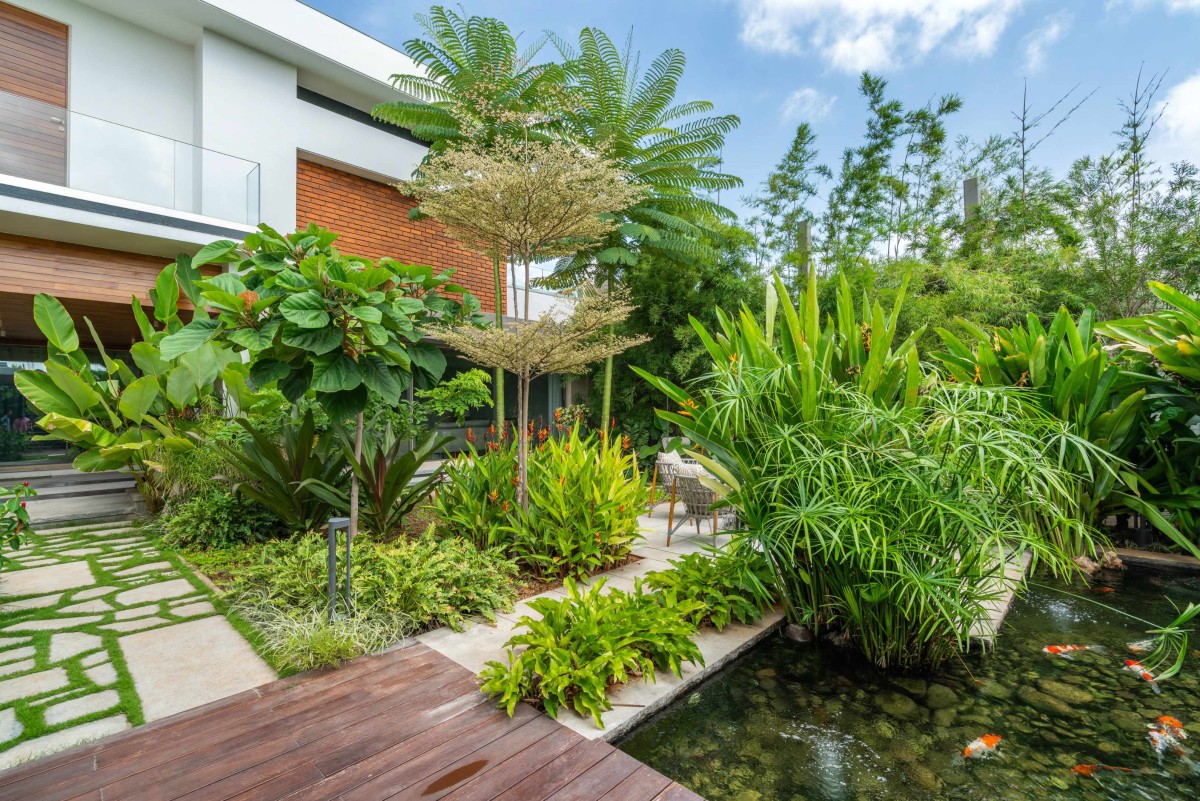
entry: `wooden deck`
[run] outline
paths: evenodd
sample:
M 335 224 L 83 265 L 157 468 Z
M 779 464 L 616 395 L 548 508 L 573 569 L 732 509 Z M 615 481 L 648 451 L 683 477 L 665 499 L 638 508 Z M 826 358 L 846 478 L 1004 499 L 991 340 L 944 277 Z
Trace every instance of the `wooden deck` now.
M 165 801 L 179 799 L 189 801 L 276 801 L 380 801 L 384 799 L 544 801 L 703 801 L 696 795 L 604 742 L 587 740 L 522 703 L 511 719 L 481 694 L 471 673 L 423 645 L 413 644 L 394 651 L 357 660 L 337 669 L 308 673 L 282 680 L 0 773 L 0 801 Z

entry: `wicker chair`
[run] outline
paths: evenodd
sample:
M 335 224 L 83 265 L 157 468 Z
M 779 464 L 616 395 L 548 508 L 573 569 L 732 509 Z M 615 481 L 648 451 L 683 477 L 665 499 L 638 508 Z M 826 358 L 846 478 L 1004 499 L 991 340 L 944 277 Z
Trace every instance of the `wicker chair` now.
M 657 454 L 650 489 L 650 496 L 647 516 L 652 516 L 657 503 L 656 490 L 670 488 L 670 499 L 669 522 L 673 517 L 676 495 L 676 486 L 675 479 L 677 469 L 683 465 L 683 461 L 677 452 L 663 451 Z
M 695 523 L 697 535 L 700 533 L 700 523 L 702 519 L 708 521 L 715 541 L 721 518 L 725 518 L 730 526 L 736 527 L 737 521 L 736 510 L 731 507 L 712 509 L 719 499 L 716 492 L 703 484 L 699 477 L 699 468 L 685 466 L 681 469 L 676 469 L 675 482 L 679 497 L 684 501 L 685 513 L 674 527 L 669 524 L 666 544 L 669 548 L 671 536 L 690 519 Z

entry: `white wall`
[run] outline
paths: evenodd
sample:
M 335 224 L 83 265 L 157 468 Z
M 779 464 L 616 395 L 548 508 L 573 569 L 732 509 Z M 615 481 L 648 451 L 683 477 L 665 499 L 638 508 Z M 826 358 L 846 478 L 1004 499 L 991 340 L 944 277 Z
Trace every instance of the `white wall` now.
M 164 37 L 71 0 L 16 0 L 15 4 L 69 25 L 68 99 L 72 110 L 180 141 L 191 142 L 193 113 L 193 49 L 184 43 Z
M 201 111 L 196 120 L 196 143 L 208 149 L 260 163 L 261 220 L 281 231 L 291 231 L 296 222 L 297 68 L 206 29 L 196 47 L 196 93 Z M 210 216 L 228 216 L 221 207 L 225 186 L 205 187 L 203 213 Z
M 426 147 L 369 126 L 302 100 L 295 99 L 297 131 L 296 138 L 297 146 L 301 150 L 386 177 L 402 180 L 410 177 L 413 170 L 425 155 Z

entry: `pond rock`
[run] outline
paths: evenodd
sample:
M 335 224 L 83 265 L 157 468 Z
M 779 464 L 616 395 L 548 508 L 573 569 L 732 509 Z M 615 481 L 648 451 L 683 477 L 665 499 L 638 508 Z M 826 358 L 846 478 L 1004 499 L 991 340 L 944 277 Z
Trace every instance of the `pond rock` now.
M 942 708 L 935 711 L 933 715 L 933 724 L 939 728 L 946 728 L 953 725 L 958 714 L 957 710 L 953 708 Z
M 1019 699 L 1033 708 L 1048 714 L 1069 718 L 1077 716 L 1076 711 L 1064 701 L 1028 686 L 1024 686 L 1016 693 Z
M 1086 690 L 1063 682 L 1049 679 L 1040 679 L 1037 683 L 1038 689 L 1072 706 L 1080 706 L 1088 704 L 1094 700 L 1094 696 Z
M 902 676 L 893 678 L 891 683 L 905 691 L 908 695 L 919 698 L 926 694 L 927 684 L 925 680 L 919 678 Z
M 925 789 L 932 792 L 936 792 L 942 789 L 942 780 L 930 769 L 919 763 L 914 763 L 909 766 L 909 775 L 916 783 Z
M 957 694 L 951 689 L 941 684 L 934 683 L 929 685 L 925 699 L 925 706 L 933 710 L 938 710 L 957 706 L 959 700 Z
M 920 711 L 916 702 L 906 695 L 895 691 L 885 691 L 876 696 L 876 705 L 884 712 L 894 717 L 906 720 L 917 720 L 920 716 Z
M 1126 710 L 1117 710 L 1110 714 L 1108 720 L 1120 730 L 1131 733 L 1144 733 L 1146 730 L 1146 724 L 1144 718 Z
M 986 697 L 998 700 L 1006 701 L 1010 699 L 1013 693 L 1012 689 L 992 679 L 984 679 L 978 688 L 978 692 Z

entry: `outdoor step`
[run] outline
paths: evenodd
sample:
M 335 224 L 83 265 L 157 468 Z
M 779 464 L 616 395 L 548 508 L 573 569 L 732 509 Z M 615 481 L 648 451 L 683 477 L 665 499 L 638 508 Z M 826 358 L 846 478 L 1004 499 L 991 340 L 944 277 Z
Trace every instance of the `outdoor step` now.
M 54 486 L 42 488 L 38 488 L 38 496 L 27 501 L 30 505 L 51 500 L 102 495 L 123 495 L 136 490 L 136 485 L 131 478 L 124 478 L 114 479 L 110 477 L 108 481 L 66 486 Z

